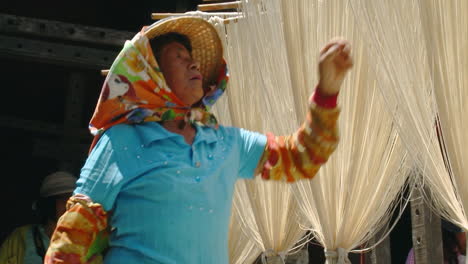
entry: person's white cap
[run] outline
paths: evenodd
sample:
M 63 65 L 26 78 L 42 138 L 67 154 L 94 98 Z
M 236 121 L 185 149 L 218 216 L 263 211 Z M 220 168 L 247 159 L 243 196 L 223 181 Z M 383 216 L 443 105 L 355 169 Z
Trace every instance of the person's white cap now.
M 71 173 L 63 171 L 58 171 L 53 173 L 46 176 L 42 183 L 40 190 L 40 196 L 46 198 L 44 197 L 49 197 L 62 194 L 71 193 L 75 190 L 77 178 L 72 175 Z

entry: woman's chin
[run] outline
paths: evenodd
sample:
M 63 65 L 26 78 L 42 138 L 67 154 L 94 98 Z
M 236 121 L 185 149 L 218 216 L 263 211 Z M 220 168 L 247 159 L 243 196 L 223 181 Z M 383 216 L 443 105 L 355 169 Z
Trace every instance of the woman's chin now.
M 193 91 L 192 95 L 194 96 L 192 96 L 193 104 L 191 105 L 198 103 L 203 97 L 204 96 L 204 92 L 202 88 L 200 87 Z

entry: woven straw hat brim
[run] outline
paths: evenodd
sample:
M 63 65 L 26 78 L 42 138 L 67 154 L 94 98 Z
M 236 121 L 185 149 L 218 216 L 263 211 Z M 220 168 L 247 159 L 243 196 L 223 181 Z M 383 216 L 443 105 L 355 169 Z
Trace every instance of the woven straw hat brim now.
M 145 30 L 144 35 L 150 39 L 154 38 L 160 35 L 171 32 L 176 32 L 185 35 L 190 39 L 192 47 L 192 57 L 200 63 L 200 72 L 203 76 L 204 82 L 205 85 L 214 83 L 215 82 L 222 63 L 223 53 L 223 49 L 221 41 L 217 32 L 213 25 L 199 17 L 189 16 L 181 16 L 179 17 L 170 17 L 159 21 L 151 25 Z

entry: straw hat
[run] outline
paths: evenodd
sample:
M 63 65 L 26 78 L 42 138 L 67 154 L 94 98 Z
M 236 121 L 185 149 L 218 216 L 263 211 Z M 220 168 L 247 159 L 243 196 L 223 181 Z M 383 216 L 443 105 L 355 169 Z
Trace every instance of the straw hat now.
M 217 32 L 213 25 L 202 18 L 193 16 L 180 16 L 176 17 L 170 17 L 159 21 L 146 28 L 143 34 L 150 39 L 151 39 L 166 33 L 173 32 L 179 33 L 185 35 L 190 39 L 192 47 L 192 55 L 200 64 L 200 71 L 203 76 L 205 84 L 210 84 L 215 82 L 222 63 L 223 53 L 223 49 L 221 41 Z
M 58 171 L 53 173 L 46 176 L 42 183 L 40 190 L 40 197 L 49 197 L 62 194 L 72 193 L 75 190 L 77 178 L 71 174 L 67 172 L 63 171 Z

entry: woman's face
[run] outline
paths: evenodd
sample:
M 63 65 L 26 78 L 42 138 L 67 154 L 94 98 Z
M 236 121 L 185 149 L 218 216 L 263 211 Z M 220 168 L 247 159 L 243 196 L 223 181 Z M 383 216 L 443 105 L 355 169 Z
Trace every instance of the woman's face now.
M 199 63 L 194 60 L 188 50 L 181 43 L 175 42 L 171 42 L 163 47 L 159 62 L 160 66 L 166 81 L 173 93 L 187 105 L 190 106 L 199 101 L 204 96 L 202 81 L 203 83 L 202 76 L 199 70 Z
M 71 197 L 72 193 L 68 193 L 70 194 L 58 195 L 55 201 L 56 215 L 56 219 L 59 219 L 66 211 L 66 204 L 69 198 Z

